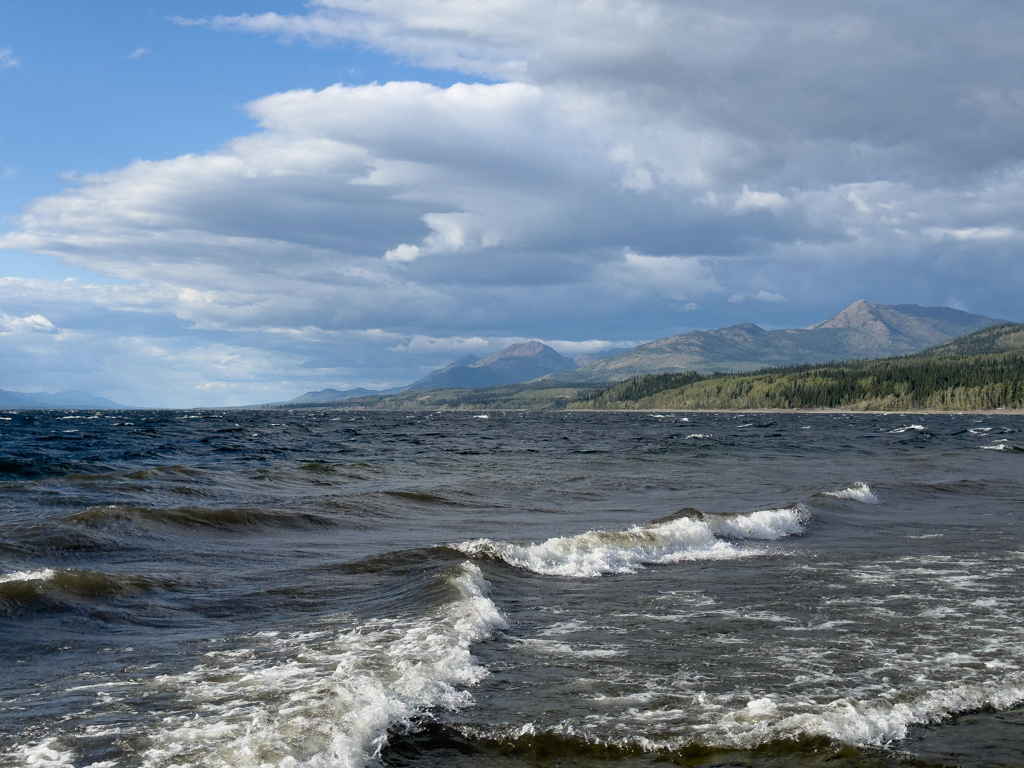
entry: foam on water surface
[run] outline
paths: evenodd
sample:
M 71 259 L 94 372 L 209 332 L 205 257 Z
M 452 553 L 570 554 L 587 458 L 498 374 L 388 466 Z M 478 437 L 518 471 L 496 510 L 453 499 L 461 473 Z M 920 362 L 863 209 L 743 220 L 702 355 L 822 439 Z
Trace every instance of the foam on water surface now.
M 489 586 L 476 565 L 466 562 L 448 579 L 457 596 L 428 618 L 376 620 L 334 634 L 329 631 L 297 633 L 263 632 L 251 637 L 251 647 L 206 653 L 204 662 L 184 674 L 160 676 L 144 686 L 163 698 L 169 696 L 180 702 L 140 737 L 147 743 L 138 763 L 146 768 L 205 766 L 221 768 L 361 768 L 371 763 L 386 743 L 388 730 L 431 708 L 457 709 L 473 702 L 467 690 L 489 674 L 472 658 L 470 647 L 504 625 L 504 620 L 487 594 Z M 14 755 L 22 766 L 75 766 L 72 754 L 52 739 L 19 748 Z
M 0 574 L 0 583 L 39 581 L 47 581 L 51 579 L 55 576 L 55 570 L 48 568 L 28 571 L 20 571 L 4 574 Z
M 842 490 L 825 492 L 826 496 L 856 501 L 869 504 L 878 504 L 880 499 L 873 493 L 869 485 L 862 482 L 857 482 Z
M 569 537 L 555 537 L 540 543 L 528 544 L 480 539 L 451 545 L 454 549 L 473 557 L 492 557 L 542 575 L 588 578 L 602 575 L 635 573 L 646 565 L 676 563 L 685 561 L 738 559 L 760 554 L 762 550 L 738 545 L 735 540 L 772 541 L 802 533 L 807 514 L 800 506 L 789 508 L 764 510 L 742 515 L 702 515 L 698 517 L 683 516 L 667 522 L 638 526 L 619 532 L 592 531 Z

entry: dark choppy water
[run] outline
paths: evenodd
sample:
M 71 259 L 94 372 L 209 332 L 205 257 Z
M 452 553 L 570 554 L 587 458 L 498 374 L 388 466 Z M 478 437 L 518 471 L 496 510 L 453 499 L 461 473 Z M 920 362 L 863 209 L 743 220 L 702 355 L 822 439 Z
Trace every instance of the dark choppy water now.
M 416 415 L 300 410 L 291 412 L 6 412 L 0 427 L 0 764 L 14 766 L 345 766 L 722 765 L 1024 765 L 1024 418 L 1010 415 L 808 415 L 517 413 Z

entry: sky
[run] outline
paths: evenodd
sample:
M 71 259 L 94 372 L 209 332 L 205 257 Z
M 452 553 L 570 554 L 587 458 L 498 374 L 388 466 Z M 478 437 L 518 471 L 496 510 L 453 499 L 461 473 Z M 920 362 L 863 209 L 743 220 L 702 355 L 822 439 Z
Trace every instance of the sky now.
M 29 392 L 80 389 L 130 405 L 172 407 L 236 405 L 285 400 L 312 389 L 405 385 L 469 352 L 484 356 L 510 343 L 537 337 L 568 356 L 746 321 L 768 328 L 807 327 L 860 300 L 953 307 L 998 318 L 1024 321 L 1024 8 L 1013 2 L 707 0 L 193 0 L 129 1 L 0 0 L 0 389 Z

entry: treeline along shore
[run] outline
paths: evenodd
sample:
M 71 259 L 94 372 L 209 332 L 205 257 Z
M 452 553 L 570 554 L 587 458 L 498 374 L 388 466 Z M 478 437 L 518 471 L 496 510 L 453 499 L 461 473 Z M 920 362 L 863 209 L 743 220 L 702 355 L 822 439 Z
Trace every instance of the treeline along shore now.
M 767 369 L 747 374 L 713 374 L 681 373 L 638 376 L 597 391 L 580 393 L 566 406 L 570 409 L 665 409 L 694 410 L 821 409 L 874 410 L 979 410 L 1024 408 L 1024 324 L 1005 323 L 953 340 L 920 353 L 901 357 Z

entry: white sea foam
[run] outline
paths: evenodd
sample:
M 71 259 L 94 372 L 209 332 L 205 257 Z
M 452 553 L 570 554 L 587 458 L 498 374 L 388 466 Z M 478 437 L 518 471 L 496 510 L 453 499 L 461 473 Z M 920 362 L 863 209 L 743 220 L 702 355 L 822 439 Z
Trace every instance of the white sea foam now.
M 20 571 L 4 574 L 0 574 L 0 583 L 5 583 L 19 581 L 46 581 L 52 579 L 55 574 L 54 569 L 43 569 L 28 571 Z
M 150 745 L 140 763 L 147 768 L 168 768 L 185 765 L 224 768 L 360 768 L 374 762 L 386 742 L 388 729 L 406 722 L 429 707 L 460 708 L 473 702 L 466 689 L 489 674 L 474 661 L 469 648 L 505 622 L 486 594 L 489 587 L 476 565 L 466 562 L 450 580 L 457 597 L 429 617 L 413 620 L 377 620 L 339 632 L 267 633 L 252 637 L 252 647 L 208 654 L 205 662 L 185 674 L 161 676 L 152 683 L 187 706 L 177 707 L 146 733 Z M 56 755 L 64 754 L 55 746 L 45 746 Z
M 762 550 L 739 546 L 733 540 L 772 541 L 802 532 L 806 514 L 801 507 L 757 511 L 742 515 L 704 515 L 700 517 L 681 517 L 667 522 L 634 527 L 628 530 L 615 532 L 591 531 L 571 537 L 556 537 L 540 543 L 528 544 L 481 539 L 450 545 L 457 550 L 473 557 L 494 557 L 538 574 L 586 578 L 609 574 L 634 573 L 649 564 L 665 564 L 685 561 L 735 559 L 760 554 Z
M 926 428 L 922 425 L 918 425 L 907 425 L 896 428 L 890 431 L 891 434 L 901 434 L 910 431 L 924 432 Z
M 851 500 L 869 504 L 878 504 L 879 500 L 870 488 L 868 484 L 861 482 L 856 482 L 849 487 L 842 490 L 825 492 L 824 495 L 838 498 Z
M 482 419 L 488 419 L 491 417 L 490 416 L 486 414 L 482 414 L 480 415 L 476 415 L 471 418 Z
M 709 434 L 697 433 L 687 435 L 686 439 L 708 439 L 713 436 Z
M 915 699 L 895 704 L 862 702 L 846 699 L 839 699 L 811 711 L 788 713 L 769 699 L 751 701 L 745 709 L 730 714 L 722 722 L 722 742 L 732 746 L 749 747 L 772 740 L 805 736 L 823 736 L 840 742 L 862 746 L 885 746 L 907 737 L 909 727 L 937 722 L 956 712 L 969 711 L 990 707 L 1001 711 L 1024 701 L 1024 686 L 1017 682 L 1000 686 L 962 685 L 932 691 Z

